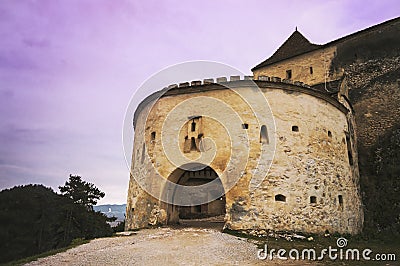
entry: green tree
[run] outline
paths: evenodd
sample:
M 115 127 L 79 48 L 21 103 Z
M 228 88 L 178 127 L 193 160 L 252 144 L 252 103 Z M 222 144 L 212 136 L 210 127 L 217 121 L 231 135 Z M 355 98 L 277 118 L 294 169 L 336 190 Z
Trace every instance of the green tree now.
M 71 176 L 62 189 L 63 195 L 55 193 L 51 188 L 47 188 L 42 185 L 32 185 L 20 186 L 0 191 L 0 264 L 6 262 L 58 248 L 68 246 L 73 239 L 80 238 L 90 239 L 100 237 L 111 236 L 113 232 L 110 226 L 107 222 L 111 219 L 99 212 L 95 212 L 92 207 L 104 194 L 92 184 L 83 181 L 80 177 Z M 82 195 L 82 193 L 87 193 L 87 195 Z
M 73 200 L 74 203 L 79 204 L 85 206 L 89 210 L 93 210 L 93 205 L 96 205 L 98 200 L 104 197 L 105 193 L 101 191 L 93 184 L 82 180 L 81 176 L 75 175 L 70 175 L 68 181 L 66 181 L 64 186 L 59 186 L 61 194 Z
M 65 217 L 65 213 L 64 209 L 74 205 L 71 200 L 54 192 L 51 188 L 47 188 L 41 185 L 26 185 L 4 190 L 0 192 L 0 251 L 0 263 L 47 251 L 48 250 L 63 247 L 69 244 L 71 240 L 65 241 L 63 236 L 66 228 L 63 224 Z

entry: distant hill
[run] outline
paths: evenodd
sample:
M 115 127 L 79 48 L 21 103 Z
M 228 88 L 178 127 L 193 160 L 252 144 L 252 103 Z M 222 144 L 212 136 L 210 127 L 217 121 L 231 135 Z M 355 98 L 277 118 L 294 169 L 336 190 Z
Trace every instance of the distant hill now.
M 117 222 L 119 221 L 123 221 L 125 218 L 126 204 L 119 204 L 121 205 L 115 204 L 108 204 L 104 205 L 101 205 L 93 206 L 93 208 L 95 211 L 99 211 L 104 214 L 108 216 L 106 217 L 110 217 L 114 216 L 117 217 Z

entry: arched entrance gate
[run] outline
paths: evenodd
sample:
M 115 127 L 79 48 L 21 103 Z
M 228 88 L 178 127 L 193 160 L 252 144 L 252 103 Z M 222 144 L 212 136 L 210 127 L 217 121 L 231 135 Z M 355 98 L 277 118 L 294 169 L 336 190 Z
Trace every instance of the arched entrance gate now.
M 171 224 L 178 223 L 180 219 L 193 219 L 204 218 L 222 215 L 226 213 L 225 204 L 226 205 L 224 188 L 216 172 L 211 167 L 202 165 L 203 166 L 195 165 L 197 166 L 178 168 L 172 172 L 168 180 L 181 186 L 167 186 L 164 190 L 164 199 L 168 199 L 169 203 L 164 203 L 163 206 L 167 213 L 167 224 Z M 195 204 L 183 206 L 178 203 L 182 202 L 181 197 L 189 197 L 202 204 Z M 193 193 L 188 193 L 183 190 L 186 186 L 195 187 Z M 201 186 L 208 183 L 210 183 L 206 186 Z

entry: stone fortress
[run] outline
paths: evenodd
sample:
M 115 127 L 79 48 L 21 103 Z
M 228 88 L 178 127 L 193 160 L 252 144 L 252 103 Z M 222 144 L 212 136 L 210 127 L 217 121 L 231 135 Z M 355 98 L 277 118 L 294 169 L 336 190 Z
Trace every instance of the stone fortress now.
M 373 144 L 385 130 L 393 126 L 400 116 L 400 107 L 385 120 L 374 111 L 380 108 L 375 101 L 369 101 L 377 90 L 382 91 L 381 83 L 371 83 L 377 78 L 384 76 L 384 90 L 392 92 L 395 107 L 399 106 L 398 81 L 393 74 L 399 69 L 399 39 L 400 19 L 396 18 L 323 45 L 311 44 L 297 29 L 272 56 L 253 68 L 253 76 L 208 79 L 171 85 L 166 89 L 148 97 L 137 107 L 133 122 L 135 131 L 126 215 L 126 230 L 141 228 L 153 225 L 173 224 L 182 219 L 224 215 L 225 228 L 236 230 L 264 230 L 315 233 L 333 232 L 356 234 L 362 231 L 364 217 L 364 208 L 360 189 L 359 150 Z M 168 181 L 183 187 L 201 188 L 208 184 L 213 184 L 199 194 L 207 201 L 197 205 L 186 204 L 181 199 L 189 195 L 180 194 L 179 189 L 168 187 Z M 202 99 L 211 99 L 228 104 L 240 118 L 226 114 L 226 121 L 222 122 L 212 118 L 204 110 L 215 109 L 215 113 L 223 113 L 225 109 Z M 252 95 L 256 87 L 268 102 L 270 113 L 264 111 L 263 106 L 246 102 L 241 95 Z M 183 158 L 178 165 L 166 151 L 166 142 Z M 201 160 L 210 150 L 214 153 L 212 160 Z M 260 177 L 257 186 L 253 186 L 256 171 Z M 191 167 L 190 161 L 201 163 L 202 167 Z M 262 116 L 256 117 L 252 111 L 258 108 Z M 175 120 L 167 118 L 173 112 L 177 112 Z M 360 156 L 360 166 L 368 160 Z M 372 126 L 380 120 L 383 127 Z M 177 108 L 182 102 L 190 102 L 181 108 Z

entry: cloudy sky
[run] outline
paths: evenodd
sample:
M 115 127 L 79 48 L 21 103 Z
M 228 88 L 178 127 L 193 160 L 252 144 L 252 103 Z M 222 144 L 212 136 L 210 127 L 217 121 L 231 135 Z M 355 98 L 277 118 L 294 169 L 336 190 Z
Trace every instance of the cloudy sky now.
M 129 173 L 122 147 L 122 126 L 129 99 L 145 80 L 162 69 L 181 62 L 196 60 L 210 60 L 224 63 L 234 67 L 247 74 L 251 74 L 250 69 L 273 53 L 297 27 L 311 42 L 322 44 L 400 15 L 400 6 L 397 1 L 285 1 L 177 1 L 103 0 L 0 0 L 0 189 L 31 183 L 41 183 L 56 189 L 66 181 L 69 174 L 78 174 L 106 192 L 106 197 L 99 203 L 122 203 L 126 201 Z

